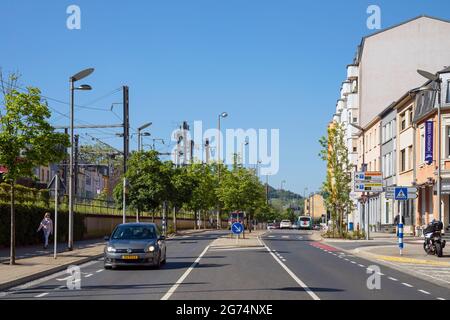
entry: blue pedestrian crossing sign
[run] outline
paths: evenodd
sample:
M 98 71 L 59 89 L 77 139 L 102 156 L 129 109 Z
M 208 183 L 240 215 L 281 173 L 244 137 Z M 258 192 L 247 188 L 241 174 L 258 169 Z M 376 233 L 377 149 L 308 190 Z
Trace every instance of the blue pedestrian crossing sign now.
M 399 201 L 404 200 L 408 200 L 408 188 L 396 188 L 395 191 L 395 200 Z
M 238 235 L 242 233 L 243 233 L 244 229 L 243 225 L 241 223 L 237 222 L 233 224 L 232 223 L 231 229 L 232 233 Z

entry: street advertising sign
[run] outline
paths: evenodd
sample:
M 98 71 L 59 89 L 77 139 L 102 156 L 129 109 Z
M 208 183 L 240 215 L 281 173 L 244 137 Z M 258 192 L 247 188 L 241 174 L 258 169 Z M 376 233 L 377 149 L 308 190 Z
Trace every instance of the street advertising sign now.
M 388 187 L 386 190 L 386 198 L 389 199 L 393 199 L 397 201 L 404 201 L 412 199 L 417 199 L 418 197 L 418 193 L 417 195 L 418 189 L 415 187 Z
M 237 222 L 233 224 L 231 228 L 232 233 L 238 235 L 242 233 L 243 233 L 244 229 L 243 225 L 241 223 Z
M 433 151 L 434 148 L 433 143 L 434 142 L 433 131 L 434 124 L 433 121 L 427 121 L 425 125 L 425 160 L 426 164 L 430 165 L 432 164 L 434 160 Z

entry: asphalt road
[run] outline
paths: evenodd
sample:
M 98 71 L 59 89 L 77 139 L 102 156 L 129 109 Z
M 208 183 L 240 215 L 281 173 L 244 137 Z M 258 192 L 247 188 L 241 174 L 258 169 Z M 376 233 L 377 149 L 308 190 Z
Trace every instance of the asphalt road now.
M 103 270 L 103 261 L 94 261 L 82 266 L 81 290 L 68 290 L 65 285 L 65 273 L 56 274 L 13 291 L 4 293 L 2 299 L 100 299 L 211 300 L 270 300 L 353 299 L 362 300 L 366 299 L 423 300 L 450 299 L 450 290 L 384 266 L 373 266 L 372 262 L 345 254 L 339 250 L 312 240 L 308 231 L 291 231 L 277 230 L 266 234 L 262 239 L 263 247 L 246 249 L 231 248 L 218 250 L 209 246 L 211 242 L 226 231 L 209 232 L 177 238 L 168 241 L 168 263 L 159 270 L 130 268 L 115 270 Z M 381 274 L 375 274 L 380 280 L 380 290 L 370 290 L 366 282 L 373 272 L 368 273 L 368 267 Z

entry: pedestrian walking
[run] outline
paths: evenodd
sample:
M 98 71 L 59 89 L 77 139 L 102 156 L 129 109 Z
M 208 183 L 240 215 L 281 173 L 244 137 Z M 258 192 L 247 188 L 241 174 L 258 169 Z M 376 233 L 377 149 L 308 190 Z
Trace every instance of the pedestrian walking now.
M 48 242 L 49 236 L 53 234 L 53 223 L 50 217 L 51 217 L 50 213 L 46 212 L 43 219 L 41 222 L 39 227 L 37 231 L 38 232 L 42 230 L 43 232 L 44 249 L 47 249 L 48 247 Z

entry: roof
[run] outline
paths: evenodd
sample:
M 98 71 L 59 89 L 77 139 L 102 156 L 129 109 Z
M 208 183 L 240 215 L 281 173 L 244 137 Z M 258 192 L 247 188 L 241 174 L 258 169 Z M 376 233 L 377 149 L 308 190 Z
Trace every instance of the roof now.
M 393 29 L 420 19 L 425 18 L 432 20 L 434 20 L 450 24 L 450 20 L 448 20 L 431 16 L 423 14 L 414 18 L 405 21 L 394 25 L 390 27 L 383 29 L 373 33 L 362 38 L 361 43 L 358 47 L 357 58 L 358 56 L 358 61 L 360 61 L 364 49 L 364 45 L 366 40 L 367 39 Z

